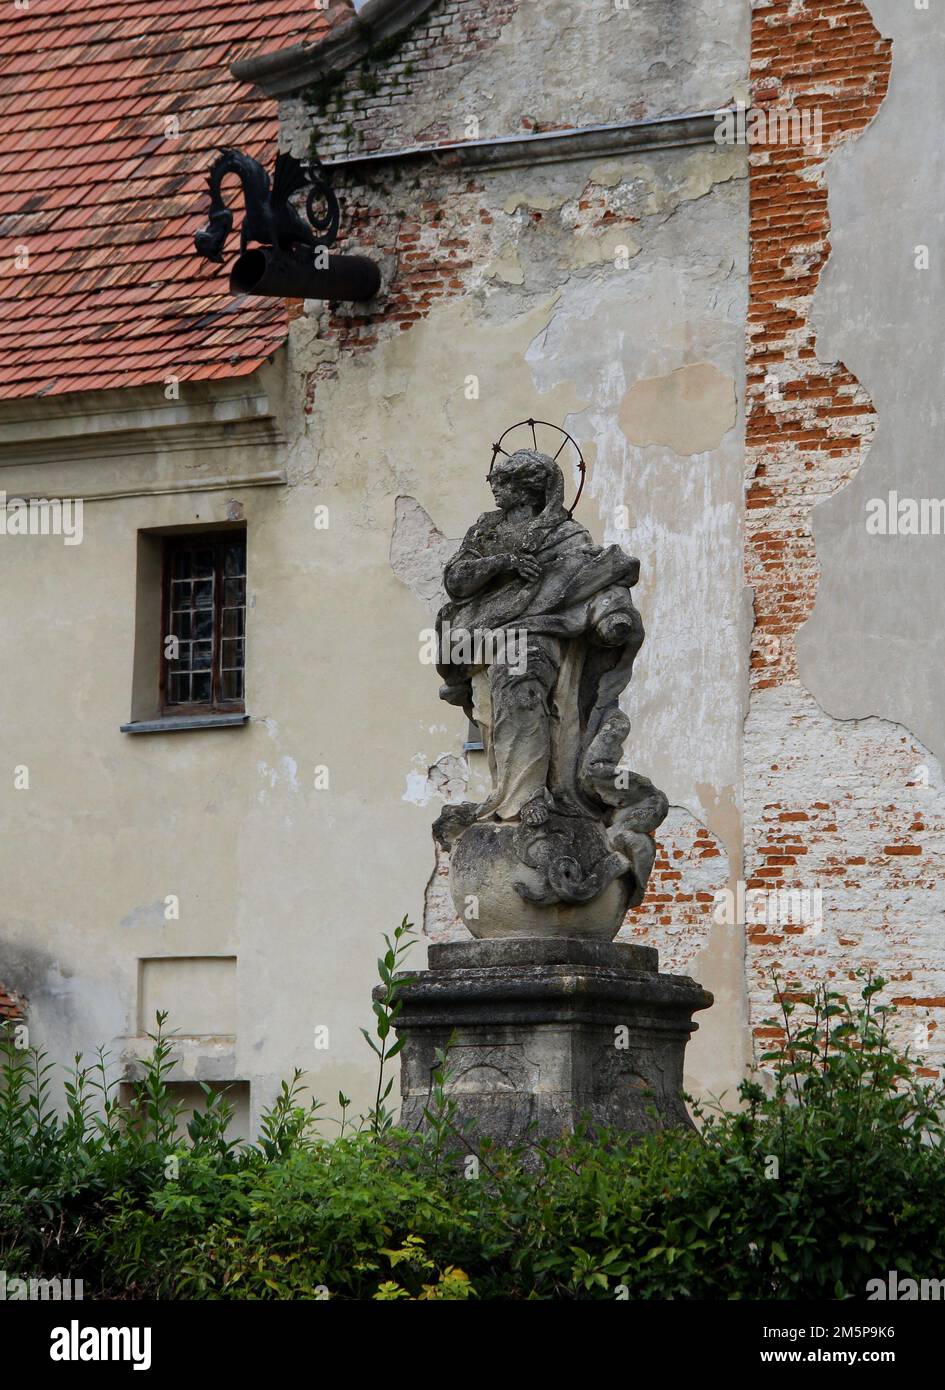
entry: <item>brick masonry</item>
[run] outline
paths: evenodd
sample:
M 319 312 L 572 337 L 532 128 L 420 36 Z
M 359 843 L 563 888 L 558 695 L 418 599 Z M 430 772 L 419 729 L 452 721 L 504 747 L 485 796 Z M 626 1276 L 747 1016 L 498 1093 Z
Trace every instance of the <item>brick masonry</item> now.
M 496 0 L 484 7 L 479 0 L 445 0 L 420 17 L 416 24 L 380 47 L 376 53 L 342 72 L 328 74 L 308 88 L 301 99 L 303 122 L 312 129 L 320 158 L 333 160 L 411 145 L 470 138 L 463 125 L 452 126 L 440 118 L 417 128 L 411 119 L 426 108 L 431 88 L 452 86 L 493 44 L 518 8 L 518 0 Z M 485 123 L 488 108 L 484 103 L 482 111 L 474 113 L 483 121 L 481 136 L 508 132 L 490 131 Z M 523 130 L 534 128 L 526 116 L 522 121 Z
M 520 247 L 531 265 L 545 266 L 549 286 L 566 278 L 571 269 L 560 250 L 564 236 L 579 238 L 589 247 L 599 239 L 632 243 L 637 210 L 627 207 L 623 191 L 588 183 L 578 196 L 549 211 L 521 204 L 513 209 L 493 206 L 481 177 L 428 167 L 389 169 L 369 182 L 352 174 L 339 181 L 350 229 L 346 243 L 381 263 L 384 281 L 381 294 L 367 314 L 358 306 L 308 305 L 324 347 L 322 364 L 310 377 L 307 407 L 311 411 L 319 381 L 334 374 L 337 357 L 371 351 L 382 337 L 408 330 L 439 306 L 492 284 L 515 286 L 521 273 L 514 260 L 505 263 L 503 253 L 511 242 Z
M 795 636 L 812 609 L 820 573 L 809 520 L 812 508 L 855 475 L 872 440 L 877 420 L 868 394 L 842 364 L 819 361 L 811 317 L 814 292 L 830 251 L 826 171 L 830 152 L 865 129 L 882 104 L 890 71 L 890 48 L 860 0 L 776 1 L 755 7 L 752 28 L 752 101 L 757 106 L 820 110 L 822 146 L 761 145 L 751 151 L 750 301 L 747 335 L 746 582 L 754 592 L 750 701 L 744 745 L 744 873 L 747 889 L 821 895 L 817 922 L 752 922 L 745 933 L 752 1030 L 765 1046 L 776 978 L 797 994 L 826 979 L 853 989 L 859 967 L 883 972 L 899 1005 L 902 1037 L 927 1052 L 934 1072 L 944 1040 L 945 972 L 934 934 L 944 903 L 930 866 L 945 843 L 945 801 L 938 764 L 907 731 L 877 719 L 843 722 L 825 715 L 797 678 Z M 637 218 L 615 189 L 590 185 L 566 208 L 496 207 L 477 176 L 426 165 L 405 165 L 342 180 L 350 245 L 376 256 L 385 267 L 386 288 L 371 313 L 311 305 L 320 344 L 319 365 L 309 374 L 307 409 L 316 407 L 319 383 L 335 374 L 340 357 L 372 350 L 381 338 L 406 331 L 453 298 L 473 293 L 491 277 L 514 279 L 514 266 L 496 272 L 496 261 L 510 241 L 521 246 L 530 266 L 546 263 L 553 278 L 562 219 L 570 231 L 631 233 Z M 319 153 L 330 158 L 431 141 L 470 138 L 438 118 L 415 128 L 445 89 L 492 47 L 517 8 L 510 2 L 483 10 L 465 0 L 449 0 L 435 8 L 392 49 L 285 104 L 282 121 L 297 154 L 305 153 L 313 129 Z M 713 902 L 730 869 L 722 844 L 676 807 L 663 830 L 649 898 L 627 923 L 633 937 L 659 946 L 666 969 L 689 969 L 708 940 Z M 428 931 L 442 940 L 458 931 L 445 892 L 446 863 L 438 862 L 428 892 Z
M 429 314 L 434 305 L 468 291 L 473 268 L 489 262 L 487 231 L 493 216 L 477 197 L 482 185 L 469 178 L 459 193 L 455 177 L 424 167 L 386 170 L 364 177 L 342 175 L 336 182 L 344 210 L 346 246 L 377 259 L 384 268 L 384 288 L 368 315 L 349 307 L 309 306 L 319 321 L 319 334 L 330 346 L 324 362 L 310 378 L 306 409 L 311 412 L 318 381 L 334 374 L 333 357 L 370 351 L 384 332 L 407 330 Z M 326 161 L 419 144 L 468 138 L 464 127 L 449 129 L 441 120 L 417 130 L 410 119 L 428 105 L 430 94 L 455 81 L 491 45 L 518 7 L 512 0 L 490 7 L 487 16 L 473 0 L 445 0 L 373 55 L 341 72 L 331 73 L 283 105 L 281 122 L 300 158 L 316 151 Z M 300 301 L 288 302 L 290 320 L 304 309 Z
M 784 144 L 754 146 L 750 163 L 750 298 L 748 336 L 747 580 L 756 595 L 751 681 L 756 692 L 796 679 L 795 634 L 812 609 L 819 569 L 808 518 L 811 507 L 846 483 L 858 469 L 875 430 L 876 419 L 870 399 L 842 363 L 820 363 L 809 314 L 820 274 L 830 252 L 825 166 L 834 147 L 860 133 L 880 108 L 890 72 L 890 44 L 879 36 L 864 5 L 855 0 L 797 4 L 790 0 L 775 0 L 754 10 L 752 41 L 753 102 L 762 109 L 783 106 L 822 112 L 821 149 Z
M 645 899 L 641 905 L 630 912 L 618 939 L 655 946 L 659 951 L 660 967 L 664 972 L 683 974 L 693 968 L 699 953 L 708 943 L 718 896 L 727 886 L 729 874 L 728 858 L 720 841 L 683 808 L 671 806 L 668 817 L 656 834 L 658 848 Z
M 751 154 L 750 211 L 751 256 L 747 386 L 746 577 L 755 594 L 750 703 L 745 746 L 746 887 L 821 894 L 821 921 L 759 920 L 746 928 L 752 1030 L 762 1046 L 779 1033 L 767 1026 L 775 976 L 792 994 L 806 994 L 822 979 L 847 993 L 857 990 L 856 969 L 878 972 L 890 982 L 885 998 L 898 1004 L 897 1035 L 927 1059 L 929 1075 L 940 1071 L 944 1044 L 945 964 L 939 942 L 943 897 L 936 866 L 945 847 L 945 800 L 938 762 L 905 729 L 879 719 L 835 720 L 821 709 L 797 678 L 795 638 L 813 607 L 820 572 L 810 522 L 811 509 L 854 477 L 868 450 L 878 422 L 869 396 L 841 362 L 820 362 L 811 317 L 814 293 L 830 251 L 826 161 L 840 143 L 859 136 L 882 105 L 891 70 L 891 48 L 859 0 L 800 3 L 778 0 L 754 9 L 752 43 L 752 94 L 756 105 L 821 108 L 822 149 L 758 145 Z
M 516 222 L 534 236 L 547 220 L 550 241 L 558 224 L 558 213 L 523 207 L 506 214 L 490 204 L 482 178 L 425 164 L 387 166 L 368 175 L 343 171 L 335 179 L 342 200 L 345 234 L 343 249 L 354 248 L 382 262 L 385 286 L 368 315 L 353 307 L 306 306 L 329 350 L 311 381 L 308 410 L 318 381 L 333 374 L 332 355 L 369 352 L 383 334 L 407 330 L 444 302 L 475 290 L 485 280 Z M 562 128 L 568 120 L 540 120 L 523 112 L 511 123 L 481 90 L 458 104 L 452 97 L 460 82 L 491 51 L 524 0 L 501 0 L 484 8 L 477 0 L 441 0 L 406 30 L 350 69 L 327 75 L 281 105 L 283 137 L 300 159 L 315 151 L 326 161 L 420 145 L 510 135 L 516 126 L 523 133 Z M 576 205 L 563 209 L 561 229 L 582 235 L 614 234 L 638 220 L 621 209 L 621 192 L 589 185 Z M 602 104 L 585 123 L 644 114 L 620 100 L 614 110 L 601 95 Z M 289 301 L 290 320 L 304 312 L 300 301 Z M 575 96 L 562 93 L 560 110 L 571 109 Z M 555 264 L 554 248 L 548 248 L 549 264 Z
M 26 1013 L 26 1000 L 18 993 L 0 982 L 0 1025 L 7 1020 L 16 1020 L 24 1018 Z
M 537 267 L 546 267 L 546 290 L 561 284 L 575 269 L 563 247 L 576 235 L 587 246 L 635 241 L 635 230 L 649 211 L 647 191 L 589 180 L 578 197 L 564 202 L 549 197 L 550 207 L 496 204 L 494 179 L 425 164 L 388 165 L 369 176 L 346 170 L 338 178 L 346 225 L 345 244 L 379 260 L 384 268 L 384 290 L 367 315 L 356 306 L 305 305 L 307 317 L 317 329 L 320 361 L 307 377 L 306 411 L 317 414 L 320 387 L 337 374 L 341 359 L 372 351 L 384 337 L 408 331 L 448 301 L 498 283 L 516 287 L 516 267 L 502 258 L 509 245 L 519 249 L 533 276 Z M 299 157 L 315 146 L 323 159 L 335 159 L 422 143 L 511 134 L 511 127 L 489 128 L 487 101 L 478 133 L 440 120 L 421 125 L 428 111 L 443 105 L 444 90 L 491 48 L 519 6 L 510 2 L 488 10 L 464 0 L 439 4 L 386 56 L 360 64 L 283 104 L 283 130 Z M 716 895 L 728 882 L 729 862 L 721 841 L 682 807 L 673 807 L 659 834 L 658 854 L 645 903 L 629 914 L 622 937 L 658 946 L 663 969 L 681 973 L 690 968 L 709 939 Z M 425 932 L 434 941 L 466 938 L 466 928 L 456 920 L 448 890 L 448 857 L 439 849 L 425 896 Z M 521 130 L 536 130 L 536 122 L 524 115 Z M 616 115 L 601 108 L 601 119 Z

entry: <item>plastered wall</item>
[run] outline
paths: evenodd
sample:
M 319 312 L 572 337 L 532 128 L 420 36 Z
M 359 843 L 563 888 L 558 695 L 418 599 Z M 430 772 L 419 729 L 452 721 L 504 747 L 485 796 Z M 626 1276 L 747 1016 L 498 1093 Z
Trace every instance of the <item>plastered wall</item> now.
M 340 169 L 351 248 L 375 255 L 384 266 L 385 292 L 369 311 L 297 305 L 288 343 L 257 386 L 281 438 L 228 436 L 223 458 L 167 448 L 143 401 L 140 449 L 85 450 L 79 474 L 70 468 L 68 438 L 54 461 L 9 469 L 7 489 L 131 490 L 87 505 L 84 543 L 70 550 L 49 538 L 17 553 L 1 549 L 4 643 L 17 654 L 6 680 L 5 761 L 30 766 L 29 789 L 2 788 L 8 866 L 3 925 L 6 981 L 28 994 L 36 1037 L 62 1058 L 103 1043 L 137 1056 L 142 959 L 235 958 L 234 1034 L 196 1036 L 182 1049 L 181 1078 L 250 1080 L 253 1121 L 295 1064 L 331 1112 L 339 1088 L 364 1110 L 373 1098 L 373 1060 L 358 1031 L 368 1023 L 379 936 L 409 914 L 421 932 L 413 963 L 423 965 L 425 940 L 454 932 L 429 829 L 444 797 L 460 797 L 482 777 L 459 711 L 438 702 L 436 673 L 418 659 L 444 556 L 490 499 L 484 480 L 494 438 L 529 414 L 560 423 L 579 440 L 590 469 L 580 517 L 599 541 L 619 542 L 642 560 L 638 601 L 649 633 L 625 704 L 633 723 L 629 759 L 671 797 L 650 899 L 625 925 L 628 936 L 660 946 L 664 968 L 693 974 L 717 995 L 689 1052 L 689 1085 L 698 1092 L 732 1090 L 748 1056 L 743 934 L 712 919 L 714 894 L 742 874 L 742 726 L 746 708 L 751 610 L 743 566 L 744 328 L 748 304 L 747 153 L 708 141 L 479 171 L 391 163 L 376 176 Z M 333 113 L 295 97 L 282 104 L 285 141 L 302 154 L 315 130 L 326 155 L 365 148 L 347 129 L 369 131 L 384 149 L 463 131 L 472 112 L 484 136 L 711 109 L 746 90 L 747 6 L 652 6 L 634 17 L 610 5 L 521 5 L 501 8 L 470 38 L 471 5 L 433 7 L 434 54 L 451 58 L 385 85 L 381 71 L 371 107 L 356 73 L 333 88 Z M 247 726 L 233 730 L 138 736 L 118 732 L 132 710 L 138 530 L 230 520 L 246 522 L 249 572 Z M 394 78 L 407 50 L 376 65 Z M 211 471 L 230 481 L 201 493 Z M 167 895 L 179 899 L 179 917 L 166 918 Z M 409 41 L 430 52 L 419 26 Z

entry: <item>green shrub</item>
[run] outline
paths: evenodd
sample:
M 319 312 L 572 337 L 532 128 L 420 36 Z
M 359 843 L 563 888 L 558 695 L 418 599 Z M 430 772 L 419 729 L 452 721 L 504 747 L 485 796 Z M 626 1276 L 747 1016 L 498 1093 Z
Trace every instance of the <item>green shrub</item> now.
M 827 990 L 799 1011 L 783 1001 L 784 1043 L 769 1057 L 772 1083 L 743 1082 L 737 1110 L 697 1108 L 698 1131 L 658 1133 L 635 1142 L 624 1134 L 583 1134 L 506 1153 L 466 1142 L 477 1164 L 456 1163 L 455 1109 L 448 1095 L 448 1058 L 442 1059 L 423 1136 L 398 1130 L 385 1106 L 384 1068 L 397 1048 L 388 1041 L 399 1009 L 395 971 L 411 934 L 406 920 L 389 941 L 379 969 L 385 988 L 371 1041 L 380 1060 L 375 1110 L 331 1140 L 318 1133 L 318 1106 L 302 1104 L 298 1075 L 284 1086 L 254 1145 L 225 1139 L 229 1110 L 225 1097 L 209 1092 L 182 1139 L 166 1083 L 172 1047 L 159 1017 L 153 1056 L 126 1105 L 115 1100 L 103 1057 L 85 1071 L 78 1058 L 62 1116 L 49 1103 L 50 1066 L 41 1055 L 0 1042 L 0 1266 L 12 1274 L 84 1278 L 86 1297 L 426 1299 L 863 1298 L 868 1280 L 896 1268 L 902 1277 L 934 1277 L 945 1271 L 945 1188 L 942 1152 L 943 1090 L 917 1081 L 912 1059 L 897 1056 L 886 1035 L 887 1010 L 875 1001 L 883 981 L 866 981 L 856 1007 Z

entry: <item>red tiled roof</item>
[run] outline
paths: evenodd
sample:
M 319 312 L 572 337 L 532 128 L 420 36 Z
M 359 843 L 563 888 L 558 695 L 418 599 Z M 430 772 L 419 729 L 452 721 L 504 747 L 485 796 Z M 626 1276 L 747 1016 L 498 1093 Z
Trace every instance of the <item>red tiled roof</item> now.
M 286 337 L 284 303 L 230 295 L 226 267 L 210 265 L 195 254 L 192 238 L 208 206 L 205 176 L 219 146 L 240 146 L 271 169 L 277 142 L 277 103 L 231 78 L 228 66 L 238 58 L 324 37 L 336 17 L 351 17 L 345 0 L 329 15 L 310 0 L 30 0 L 28 10 L 4 4 L 0 21 L 0 398 L 147 384 L 175 376 L 182 380 L 241 375 L 254 370 Z M 164 129 L 173 116 L 179 124 L 179 138 L 167 138 Z M 27 247 L 27 267 L 16 267 L 17 248 Z M 238 226 L 242 204 L 235 181 L 234 215 Z

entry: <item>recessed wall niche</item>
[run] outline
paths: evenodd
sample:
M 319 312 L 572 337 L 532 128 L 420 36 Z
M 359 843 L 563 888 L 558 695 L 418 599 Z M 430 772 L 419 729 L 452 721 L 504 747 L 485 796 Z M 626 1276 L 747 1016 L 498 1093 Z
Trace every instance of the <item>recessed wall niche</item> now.
M 157 1012 L 167 1012 L 166 1029 L 184 1037 L 234 1037 L 237 1031 L 236 970 L 237 958 L 233 956 L 201 956 L 173 957 L 141 958 L 139 962 L 137 1022 L 138 1035 L 155 1032 Z
M 209 1081 L 205 1083 L 213 1093 L 223 1093 L 233 1112 L 226 1130 L 226 1138 L 230 1140 L 248 1139 L 251 1135 L 250 1116 L 251 1086 L 247 1080 L 230 1080 L 226 1081 Z M 187 1125 L 196 1109 L 202 1111 L 206 1108 L 207 1100 L 200 1082 L 166 1080 L 165 1083 L 171 1102 L 181 1106 L 177 1121 L 176 1132 L 179 1139 L 187 1133 Z M 134 1095 L 134 1087 L 128 1082 L 121 1082 L 119 1088 L 119 1099 L 123 1105 L 129 1105 Z

